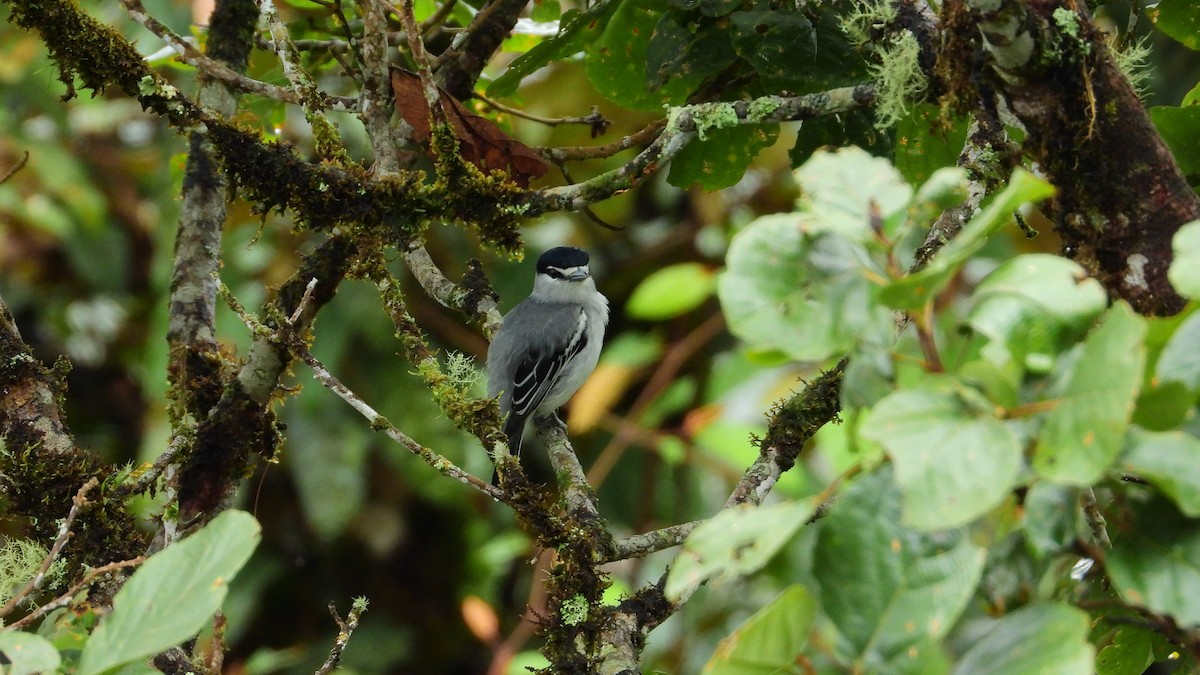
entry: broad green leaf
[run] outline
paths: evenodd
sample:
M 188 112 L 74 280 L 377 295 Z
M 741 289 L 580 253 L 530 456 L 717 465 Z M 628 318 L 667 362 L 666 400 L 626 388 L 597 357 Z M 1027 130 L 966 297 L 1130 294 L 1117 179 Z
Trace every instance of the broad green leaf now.
M 705 139 L 694 138 L 672 159 L 667 181 L 671 184 L 684 189 L 696 183 L 705 190 L 713 191 L 732 186 L 742 179 L 746 169 L 762 149 L 773 145 L 778 135 L 778 125 L 744 125 L 728 128 L 707 130 Z
M 1018 167 L 1006 187 L 979 213 L 969 221 L 958 235 L 944 246 L 922 270 L 899 279 L 884 287 L 880 296 L 883 302 L 896 309 L 915 309 L 932 300 L 944 287 L 963 264 L 986 243 L 987 239 L 1012 220 L 1012 214 L 1024 203 L 1039 201 L 1053 194 L 1054 188 L 1045 181 Z
M 1133 423 L 1152 431 L 1165 431 L 1177 428 L 1186 420 L 1191 411 L 1197 395 L 1180 381 L 1155 379 L 1145 385 L 1138 395 L 1135 404 L 1135 409 L 1131 418 Z
M 1194 312 L 1178 326 L 1160 353 L 1155 366 L 1155 377 L 1162 382 L 1172 381 L 1181 383 L 1192 392 L 1200 391 L 1200 312 Z
M 702 19 L 694 31 L 689 25 L 689 15 L 679 11 L 668 11 L 657 24 L 647 47 L 646 62 L 647 87 L 655 91 L 671 78 L 680 78 L 698 82 L 716 75 L 736 61 L 737 55 L 730 43 L 729 33 L 717 19 Z
M 971 544 L 960 532 L 926 536 L 906 529 L 900 522 L 900 493 L 891 480 L 891 471 L 884 467 L 853 482 L 827 516 L 818 522 L 819 530 L 811 571 L 819 585 L 822 609 L 845 640 L 838 650 L 858 664 L 894 662 L 927 639 L 942 639 L 956 623 L 980 579 L 986 551 Z
M 1200 438 L 1181 432 L 1147 432 L 1135 430 L 1130 435 L 1130 442 L 1118 462 L 1121 469 L 1146 479 L 1164 494 L 1174 501 L 1183 514 L 1190 517 L 1200 517 Z
M 864 421 L 861 430 L 864 436 L 881 444 L 892 458 L 897 482 L 903 496 L 903 524 L 918 530 L 940 530 L 966 524 L 1000 504 L 1016 483 L 1021 465 L 1022 451 L 1016 435 L 1002 422 L 989 414 L 973 410 L 952 390 L 902 389 L 878 402 Z
M 764 77 L 770 79 L 778 79 L 786 76 L 789 69 L 794 71 L 812 62 L 817 55 L 817 43 L 812 23 L 802 12 L 781 10 L 737 11 L 728 16 L 734 50 Z
M 931 104 L 918 104 L 909 115 L 898 121 L 895 128 L 895 150 L 894 163 L 907 182 L 916 185 L 924 183 L 940 168 L 954 166 L 963 148 L 968 126 L 963 119 L 954 118 L 944 128 L 939 108 Z
M 800 502 L 787 502 L 758 507 L 741 505 L 725 509 L 700 525 L 689 535 L 669 572 L 664 590 L 668 599 L 677 600 L 682 593 L 712 579 L 725 579 L 751 574 L 766 564 L 809 518 L 815 510 L 814 504 L 809 500 Z
M 1114 545 L 1105 558 L 1105 570 L 1125 602 L 1171 616 L 1185 629 L 1200 625 L 1200 603 L 1195 601 L 1200 595 L 1200 521 L 1186 517 L 1165 499 L 1155 499 L 1139 508 L 1135 516 L 1137 525 L 1114 540 Z
M 662 17 L 663 4 L 658 0 L 621 0 L 597 39 L 586 45 L 585 72 L 597 91 L 610 100 L 630 109 L 660 111 L 664 104 L 683 103 L 696 81 L 680 77 L 672 78 L 653 91 L 647 87 L 647 50 L 655 28 Z
M 824 147 L 836 148 L 849 145 L 860 147 L 874 156 L 890 156 L 893 151 L 892 136 L 888 133 L 875 129 L 873 113 L 868 110 L 853 110 L 836 116 L 825 116 L 801 122 L 795 145 L 789 151 L 789 157 L 793 166 L 797 167 L 808 161 L 815 152 Z
M 902 212 L 913 196 L 913 190 L 888 160 L 871 156 L 858 147 L 847 147 L 833 152 L 817 152 L 802 166 L 794 171 L 795 179 L 801 190 L 799 206 L 812 214 L 816 220 L 812 228 L 815 232 L 831 231 L 861 242 L 875 238 L 871 223 L 873 209 L 877 209 L 877 215 L 885 221 Z
M 1097 481 L 1115 460 L 1121 449 L 1141 379 L 1145 354 L 1144 339 L 1147 324 L 1123 302 L 1118 302 L 1108 313 L 1105 319 L 1085 340 L 1081 355 L 1074 365 L 1065 390 L 1048 416 L 1037 441 L 1033 465 L 1038 474 L 1061 484 L 1087 486 Z
M 534 0 L 530 16 L 533 21 L 540 23 L 546 23 L 560 20 L 562 12 L 559 0 Z
M 1093 648 L 1087 641 L 1090 621 L 1086 613 L 1064 604 L 1035 604 L 1021 608 L 997 621 L 995 626 L 965 653 L 953 672 L 958 675 L 1090 675 L 1093 671 Z
M 972 296 L 973 304 L 966 320 L 976 331 L 993 341 L 1015 362 L 1025 367 L 1035 366 L 1041 361 L 1052 362 L 1055 356 L 1079 338 L 1107 306 L 1107 294 L 1098 282 L 1088 276 L 1077 263 L 1055 255 L 1043 254 L 1025 254 L 1006 261 L 985 278 Z M 996 354 L 995 349 L 983 354 Z
M 1025 539 L 1034 556 L 1039 559 L 1068 549 L 1078 538 L 1079 498 L 1077 490 L 1045 481 L 1038 481 L 1030 487 L 1025 496 L 1023 504 Z
M 769 675 L 786 671 L 796 663 L 796 659 L 806 645 L 816 612 L 816 602 L 804 586 L 796 584 L 785 589 L 782 593 L 740 625 L 734 632 L 722 640 L 702 672 L 706 675 Z
M 260 526 L 249 513 L 231 510 L 221 514 L 196 533 L 154 555 L 139 568 L 114 598 L 112 612 L 103 618 L 84 648 L 79 667 L 80 675 L 94 675 L 146 657 L 183 642 L 201 629 L 220 606 L 228 590 L 230 580 L 247 561 L 260 540 Z
M 1200 173 L 1200 106 L 1193 105 L 1184 107 L 1163 106 L 1150 108 L 1148 112 L 1153 123 L 1163 140 L 1167 145 L 1183 173 L 1188 176 Z
M 1200 6 L 1192 0 L 1161 0 L 1154 9 L 1149 10 L 1149 14 L 1156 24 L 1158 28 L 1191 49 L 1200 51 Z
M 35 675 L 39 673 L 53 673 L 58 671 L 61 660 L 58 650 L 46 639 L 33 633 L 17 631 L 0 632 L 0 651 L 6 659 L 6 666 L 4 672 L 8 675 Z
M 1200 105 L 1200 82 L 1185 94 L 1181 102 L 1181 106 L 1185 107 L 1190 106 Z
M 790 5 L 773 6 L 769 9 L 758 7 L 730 14 L 729 23 L 734 48 L 738 54 L 755 68 L 764 87 L 770 90 L 785 90 L 799 95 L 864 82 L 868 77 L 866 65 L 858 50 L 848 43 L 840 26 L 840 16 L 831 9 L 808 3 L 797 9 Z
M 1095 665 L 1097 675 L 1142 675 L 1153 660 L 1153 639 L 1151 634 L 1146 628 L 1131 626 L 1122 626 L 1116 630 L 1110 643 L 1102 648 L 1097 655 Z
M 516 92 L 522 79 L 551 62 L 569 57 L 581 51 L 589 44 L 595 41 L 620 3 L 613 0 L 608 0 L 594 5 L 585 11 L 571 10 L 563 14 L 558 35 L 541 42 L 514 60 L 503 74 L 491 82 L 487 88 L 487 96 L 498 97 L 510 96 Z
M 799 361 L 817 361 L 848 350 L 858 342 L 870 341 L 882 343 L 891 339 L 892 323 L 891 313 L 872 300 L 871 287 L 864 274 L 858 248 L 845 239 L 832 235 L 809 236 L 806 232 L 814 227 L 810 217 L 794 214 L 778 214 L 759 218 L 735 236 L 726 257 L 727 268 L 718 278 L 718 295 L 731 332 L 759 351 L 775 350 Z
M 1173 287 L 1182 295 L 1193 298 L 1200 297 L 1200 220 L 1184 224 L 1175 234 L 1172 241 L 1173 259 L 1168 272 L 1169 279 Z

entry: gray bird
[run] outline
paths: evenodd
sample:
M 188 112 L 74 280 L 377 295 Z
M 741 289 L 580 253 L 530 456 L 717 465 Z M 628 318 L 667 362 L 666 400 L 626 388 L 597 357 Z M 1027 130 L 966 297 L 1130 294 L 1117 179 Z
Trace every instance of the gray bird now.
M 510 451 L 519 456 L 526 422 L 555 412 L 582 386 L 597 364 L 609 315 L 608 301 L 596 288 L 590 274 L 588 252 L 574 247 L 556 247 L 539 256 L 532 293 L 506 315 L 488 350 L 488 397 L 501 396 L 499 403 Z

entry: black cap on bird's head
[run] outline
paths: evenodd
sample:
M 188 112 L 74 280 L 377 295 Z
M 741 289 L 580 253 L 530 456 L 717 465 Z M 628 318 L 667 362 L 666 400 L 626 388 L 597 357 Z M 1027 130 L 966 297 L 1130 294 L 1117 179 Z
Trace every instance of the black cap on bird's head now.
M 589 276 L 588 266 L 589 262 L 589 254 L 580 248 L 565 246 L 549 249 L 539 256 L 537 263 L 537 274 L 544 274 L 557 279 L 581 280 Z

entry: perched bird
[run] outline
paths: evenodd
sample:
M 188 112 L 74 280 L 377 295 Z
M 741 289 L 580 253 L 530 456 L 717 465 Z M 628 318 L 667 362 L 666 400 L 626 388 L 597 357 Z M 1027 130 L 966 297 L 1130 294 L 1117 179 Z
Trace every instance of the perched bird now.
M 506 315 L 488 350 L 487 363 L 489 397 L 501 396 L 499 403 L 510 451 L 519 456 L 526 422 L 555 412 L 582 386 L 597 364 L 609 315 L 608 301 L 597 289 L 590 273 L 588 252 L 574 247 L 558 247 L 546 251 L 539 257 L 532 293 Z

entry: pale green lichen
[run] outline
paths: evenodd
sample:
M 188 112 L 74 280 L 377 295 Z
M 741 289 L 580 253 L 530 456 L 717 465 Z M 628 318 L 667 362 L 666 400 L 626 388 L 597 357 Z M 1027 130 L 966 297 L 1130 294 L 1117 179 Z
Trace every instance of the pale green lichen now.
M 909 114 L 909 107 L 927 90 L 928 82 L 920 67 L 920 45 L 912 32 L 904 31 L 895 35 L 886 46 L 882 46 L 878 53 L 879 62 L 872 66 L 872 74 L 876 81 L 875 127 L 884 131 Z
M 707 140 L 707 131 L 717 129 L 730 128 L 738 125 L 738 117 L 733 104 L 726 102 L 700 104 L 689 106 L 698 138 L 702 141 Z
M 1065 7 L 1059 7 L 1053 11 L 1052 16 L 1055 23 L 1059 28 L 1061 32 L 1072 37 L 1078 38 L 1081 30 L 1077 15 L 1072 11 Z
M 464 391 L 470 391 L 480 379 L 481 373 L 475 366 L 473 358 L 458 352 L 450 352 L 447 358 L 446 373 L 451 385 Z
M 755 123 L 762 123 L 764 119 L 775 113 L 779 108 L 781 103 L 778 97 L 772 96 L 767 96 L 754 99 L 749 103 L 748 114 L 750 120 Z
M 563 624 L 569 626 L 576 626 L 581 624 L 587 620 L 588 612 L 588 607 L 586 599 L 581 594 L 577 594 L 565 600 L 562 604 L 560 610 L 560 614 Z
M 8 538 L 0 549 L 0 604 L 7 603 L 22 588 L 37 575 L 39 569 L 48 554 L 48 550 L 34 541 L 18 538 Z M 66 560 L 58 559 L 47 569 L 46 578 L 51 586 L 60 584 L 66 569 Z
M 896 19 L 897 15 L 896 3 L 886 0 L 854 0 L 850 8 L 841 19 L 841 27 L 848 40 L 855 46 L 862 46 L 872 40 L 872 33 L 883 30 Z
M 1144 37 L 1139 40 L 1128 43 L 1122 49 L 1113 44 L 1112 51 L 1116 64 L 1139 97 L 1143 97 L 1148 91 L 1147 86 L 1152 76 L 1152 71 L 1149 66 L 1149 58 L 1152 50 L 1148 43 L 1148 37 Z

